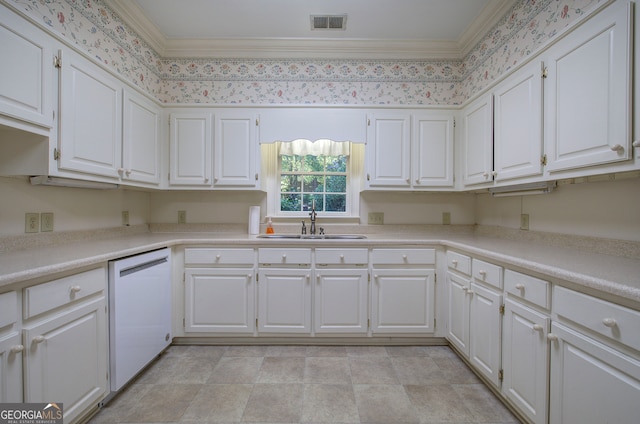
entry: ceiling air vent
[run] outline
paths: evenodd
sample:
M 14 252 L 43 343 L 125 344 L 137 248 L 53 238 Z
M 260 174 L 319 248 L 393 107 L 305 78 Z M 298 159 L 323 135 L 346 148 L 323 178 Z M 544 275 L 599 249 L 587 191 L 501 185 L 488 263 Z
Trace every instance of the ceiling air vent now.
M 345 30 L 346 26 L 347 15 L 310 15 L 311 27 L 312 30 Z

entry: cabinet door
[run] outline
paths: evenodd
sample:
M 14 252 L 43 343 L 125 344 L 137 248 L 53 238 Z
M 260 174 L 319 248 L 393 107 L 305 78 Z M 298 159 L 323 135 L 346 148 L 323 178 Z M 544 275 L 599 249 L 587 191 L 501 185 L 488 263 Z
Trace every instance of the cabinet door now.
M 453 169 L 454 165 L 453 154 L 453 115 L 448 113 L 443 114 L 433 113 L 418 114 L 413 116 L 412 127 L 412 180 L 414 188 L 444 187 L 453 185 Z
M 503 333 L 503 367 L 504 379 L 502 385 L 502 392 L 533 424 L 545 424 L 547 420 L 548 392 L 548 374 L 549 356 L 546 335 L 549 330 L 549 318 L 508 299 L 505 303 L 505 311 Z
M 161 145 L 161 134 L 160 125 L 161 109 L 151 101 L 143 96 L 125 89 L 124 96 L 123 142 L 123 181 L 128 181 L 146 183 L 157 185 L 160 181 Z
M 434 333 L 435 286 L 434 281 L 435 271 L 431 269 L 378 269 L 373 271 L 371 326 L 373 333 Z
M 227 332 L 252 333 L 255 328 L 255 288 L 252 268 L 242 269 L 185 269 L 185 332 Z
M 637 423 L 640 411 L 640 362 L 560 324 L 552 323 L 551 336 L 558 339 L 550 343 L 551 378 L 550 383 L 550 423 L 577 424 L 588 423 L 605 423 L 628 424 Z
M 106 317 L 106 303 L 103 296 L 63 314 L 54 315 L 49 319 L 24 328 L 24 337 L 26 349 L 25 374 L 25 402 L 49 402 L 53 399 L 64 403 L 65 422 L 71 422 L 89 407 L 94 406 L 103 398 L 107 391 L 108 355 L 108 329 Z
M 215 120 L 214 163 L 214 188 L 222 187 L 241 188 L 259 188 L 257 164 L 257 134 L 258 117 L 255 113 L 237 112 L 230 112 L 216 113 Z
M 463 111 L 463 133 L 462 137 L 464 145 L 463 154 L 463 181 L 464 185 L 470 185 L 488 182 L 492 181 L 493 159 L 493 108 L 491 95 L 485 95 L 467 106 Z
M 118 178 L 122 162 L 122 85 L 118 80 L 96 65 L 71 50 L 59 51 L 62 62 L 60 78 L 60 108 L 59 121 L 60 129 L 59 146 L 60 152 L 59 169 L 75 171 L 109 177 Z
M 631 23 L 630 2 L 620 1 L 601 12 L 565 37 L 548 51 L 548 78 L 545 84 L 546 133 L 549 171 L 557 171 L 625 160 L 631 158 Z
M 542 116 L 542 63 L 534 61 L 512 75 L 497 87 L 494 91 L 494 160 L 495 180 L 498 181 L 542 174 L 543 127 Z
M 316 271 L 315 306 L 315 313 L 314 328 L 316 333 L 365 333 L 369 330 L 367 324 L 368 312 L 367 302 L 368 298 L 368 271 L 364 269 L 323 269 Z
M 0 113 L 51 128 L 53 124 L 52 105 L 53 56 L 51 38 L 32 24 L 19 17 L 4 6 L 0 6 L 0 55 L 3 59 L 2 70 L 2 76 L 0 80 Z
M 311 333 L 311 269 L 302 270 L 292 269 L 269 269 L 261 268 L 259 272 L 258 295 L 258 328 L 260 332 L 271 333 Z
M 368 116 L 367 145 L 367 187 L 410 187 L 410 114 L 400 112 L 390 113 L 380 113 Z
M 469 358 L 472 365 L 495 385 L 498 386 L 500 382 L 499 376 L 501 356 L 501 326 L 500 328 L 501 318 L 500 310 L 502 298 L 501 294 L 472 283 L 471 288 L 472 294 L 470 312 L 470 325 Z
M 211 186 L 212 160 L 212 115 L 206 112 L 198 113 L 175 113 L 170 115 L 170 185 Z
M 448 300 L 449 301 L 448 316 L 448 327 L 447 338 L 458 350 L 468 356 L 469 354 L 469 318 L 470 298 L 472 295 L 470 292 L 470 281 L 447 271 Z
M 0 403 L 21 403 L 23 400 L 23 383 L 22 366 L 24 347 L 21 343 L 20 332 L 13 332 L 0 338 Z

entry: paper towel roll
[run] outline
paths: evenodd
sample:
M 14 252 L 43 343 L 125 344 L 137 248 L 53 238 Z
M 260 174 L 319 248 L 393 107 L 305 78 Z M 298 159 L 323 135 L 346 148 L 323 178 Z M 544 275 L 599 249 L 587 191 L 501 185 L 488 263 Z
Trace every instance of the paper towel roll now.
M 251 206 L 249 212 L 248 234 L 252 235 L 256 235 L 259 233 L 260 215 L 260 206 Z

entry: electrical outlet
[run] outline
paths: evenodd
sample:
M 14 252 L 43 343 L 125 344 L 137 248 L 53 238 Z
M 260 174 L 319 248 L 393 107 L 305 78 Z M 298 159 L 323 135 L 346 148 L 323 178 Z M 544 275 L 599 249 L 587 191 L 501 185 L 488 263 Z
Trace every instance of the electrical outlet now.
M 39 232 L 40 217 L 39 213 L 26 213 L 25 216 L 25 233 L 35 233 Z
M 450 225 L 451 223 L 451 216 L 450 212 L 443 212 L 442 215 L 442 224 L 445 225 Z
M 521 218 L 520 227 L 521 230 L 529 230 L 529 214 L 521 214 Z
M 384 213 L 376 212 L 369 212 L 368 215 L 368 224 L 371 225 L 383 225 L 384 223 Z
M 42 232 L 52 232 L 54 229 L 54 214 L 52 213 L 41 213 L 40 218 L 40 227 Z
M 122 211 L 121 213 L 121 217 L 122 225 L 125 226 L 129 226 L 129 211 Z
M 178 224 L 186 224 L 187 219 L 186 212 L 187 211 L 178 211 Z

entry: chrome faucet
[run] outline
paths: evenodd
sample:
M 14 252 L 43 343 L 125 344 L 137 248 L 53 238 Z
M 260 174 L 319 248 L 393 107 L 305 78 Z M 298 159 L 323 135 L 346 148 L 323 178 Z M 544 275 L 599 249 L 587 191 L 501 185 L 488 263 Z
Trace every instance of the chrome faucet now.
M 310 234 L 313 235 L 316 233 L 316 224 L 315 226 L 316 218 L 317 214 L 315 208 L 315 200 L 313 200 L 312 205 L 312 209 L 309 215 L 310 215 L 310 219 L 311 223 L 310 228 Z

